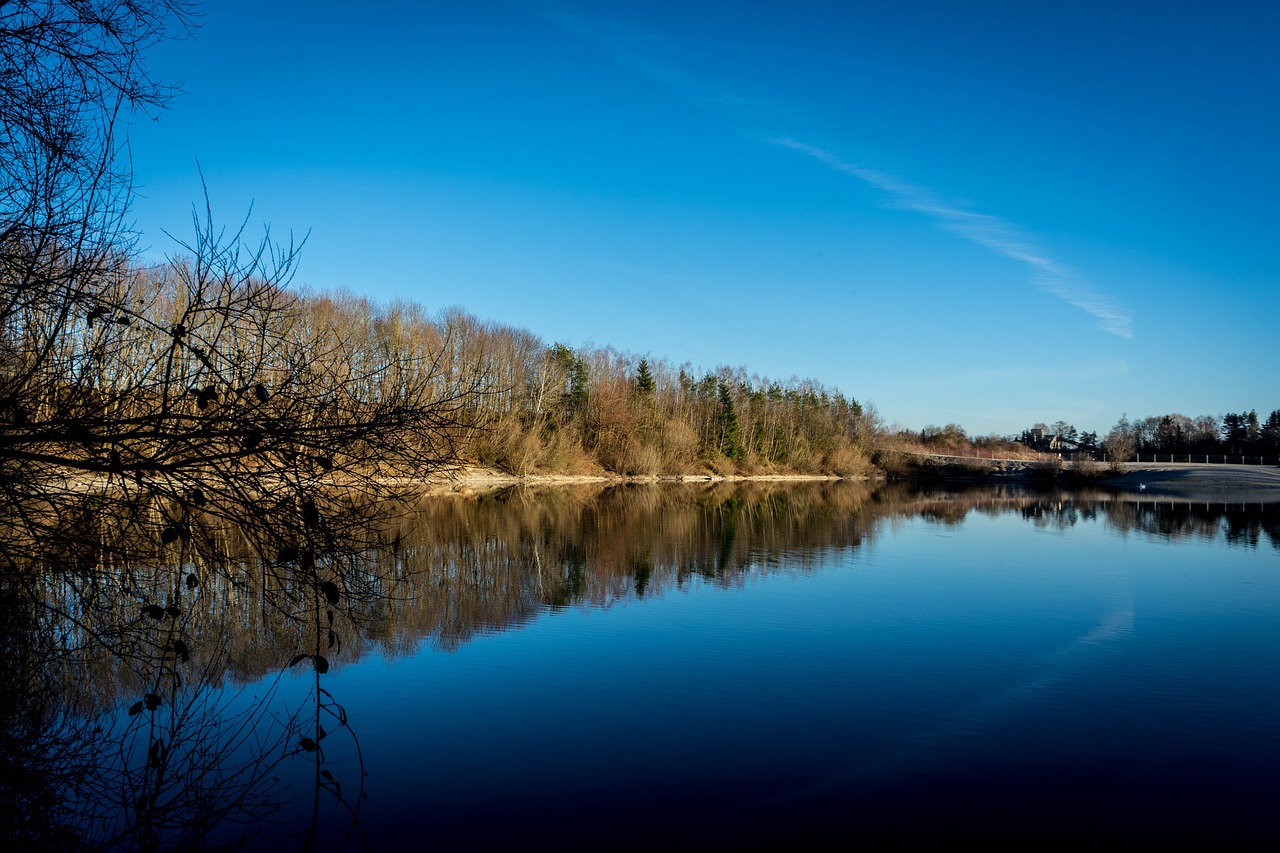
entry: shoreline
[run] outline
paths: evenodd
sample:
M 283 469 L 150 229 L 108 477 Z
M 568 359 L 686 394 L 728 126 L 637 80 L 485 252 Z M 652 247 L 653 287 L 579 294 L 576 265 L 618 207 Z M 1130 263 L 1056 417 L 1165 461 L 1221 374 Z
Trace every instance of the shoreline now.
M 1138 496 L 1220 500 L 1225 498 L 1249 502 L 1280 502 L 1280 468 L 1272 466 L 1212 465 L 1177 463 L 1125 463 L 1121 472 L 1109 471 L 1091 482 L 1077 484 Z M 575 475 L 557 474 L 516 475 L 494 470 L 464 466 L 439 473 L 422 483 L 430 494 L 469 494 L 519 486 L 540 487 L 588 485 L 762 483 L 885 482 L 885 475 L 846 476 L 814 474 L 674 474 L 652 475 L 588 474 Z M 1037 482 L 1037 477 L 1031 469 L 1003 470 L 983 481 L 994 483 Z M 906 477 L 906 481 L 929 482 L 931 477 Z
M 657 485 L 709 485 L 721 483 L 854 483 L 875 484 L 893 481 L 918 484 L 943 483 L 978 485 L 1010 484 L 1071 489 L 1091 488 L 1143 497 L 1173 497 L 1192 500 L 1263 502 L 1280 502 L 1280 467 L 1231 464 L 1165 463 L 1124 463 L 1121 471 L 1101 470 L 1072 479 L 1069 465 L 1047 477 L 1044 470 L 1030 463 L 988 464 L 947 471 L 948 466 L 922 466 L 904 476 L 889 477 L 882 471 L 851 476 L 799 473 L 626 475 L 605 473 L 583 474 L 511 474 L 494 469 L 462 465 L 444 467 L 424 477 L 379 477 L 383 486 L 408 489 L 430 496 L 478 494 L 516 487 L 548 488 L 578 486 Z M 78 471 L 62 480 L 61 491 L 90 492 L 102 479 Z
M 1144 496 L 1218 500 L 1229 498 L 1234 501 L 1253 502 L 1280 502 L 1280 468 L 1273 466 L 1257 466 L 1226 464 L 1214 465 L 1179 463 L 1125 463 L 1123 472 L 1110 474 L 1099 481 L 1099 486 L 1121 492 Z
M 864 476 L 852 477 L 817 474 L 763 474 L 741 475 L 690 474 L 633 475 L 613 474 L 539 474 L 515 475 L 496 470 L 463 466 L 446 472 L 439 472 L 423 482 L 430 494 L 452 493 L 461 494 L 520 486 L 541 487 L 588 485 L 674 484 L 708 484 L 726 482 L 868 482 L 884 478 Z

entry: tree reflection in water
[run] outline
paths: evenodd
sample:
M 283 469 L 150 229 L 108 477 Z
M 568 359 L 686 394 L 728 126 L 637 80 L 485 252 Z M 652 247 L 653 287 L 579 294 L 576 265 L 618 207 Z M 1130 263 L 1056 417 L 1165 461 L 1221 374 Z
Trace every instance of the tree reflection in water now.
M 969 513 L 1020 513 L 1030 524 L 1067 527 L 1100 515 L 1114 528 L 1157 537 L 1222 538 L 1235 546 L 1280 548 L 1280 506 L 1133 501 L 1099 493 L 1028 493 L 1003 488 L 953 492 L 839 483 L 788 487 L 756 484 L 515 490 L 362 506 L 340 500 L 282 503 L 233 523 L 232 511 L 198 512 L 86 494 L 37 526 L 29 519 L 6 530 L 44 530 L 42 537 L 7 536 L 0 599 L 0 713 L 5 722 L 0 749 L 0 820 L 13 847 L 157 849 L 237 843 L 267 830 L 319 848 L 362 847 L 365 774 L 354 722 L 327 687 L 330 668 L 373 652 L 406 655 L 424 642 L 452 650 L 478 634 L 517 626 L 555 608 L 661 596 L 695 578 L 727 587 L 742 583 L 749 571 L 804 573 L 821 564 L 824 554 L 858 548 L 882 525 L 917 517 L 941 524 L 962 524 Z
M 328 737 L 351 736 L 342 707 L 321 685 L 351 608 L 371 594 L 355 571 L 356 555 L 371 544 L 365 510 L 336 501 L 274 506 L 270 516 L 256 508 L 235 525 L 231 507 L 202 513 L 114 494 L 88 494 L 74 502 L 32 507 L 3 543 L 3 606 L 4 761 L 3 822 L 14 841 L 27 847 L 129 849 L 167 849 L 233 840 L 237 830 L 274 819 L 286 794 L 280 778 L 288 764 L 305 761 L 314 767 L 315 809 L 302 835 L 315 836 L 321 793 L 350 816 L 356 829 L 364 778 L 358 766 L 345 781 L 324 765 Z M 313 673 L 306 701 L 281 702 L 278 686 L 293 654 Z M 272 670 L 274 678 L 246 687 Z

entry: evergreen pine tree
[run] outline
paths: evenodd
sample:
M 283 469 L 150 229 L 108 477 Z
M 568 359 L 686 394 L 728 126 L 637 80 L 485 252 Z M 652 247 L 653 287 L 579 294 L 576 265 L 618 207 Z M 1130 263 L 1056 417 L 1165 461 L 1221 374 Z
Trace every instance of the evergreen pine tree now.
M 638 366 L 636 384 L 636 391 L 638 396 L 643 400 L 648 401 L 652 401 L 655 391 L 655 383 L 651 373 L 647 360 L 642 358 Z
M 569 380 L 569 406 L 572 418 L 586 418 L 589 399 L 589 372 L 586 362 L 579 356 L 575 356 L 570 367 Z
M 1223 418 L 1221 432 L 1229 452 L 1239 452 L 1239 446 L 1247 437 L 1247 415 L 1228 412 Z
M 1280 449 L 1280 410 L 1273 410 L 1264 423 L 1261 428 L 1261 439 L 1268 446 L 1273 449 Z
M 720 427 L 720 451 L 727 457 L 734 460 L 740 459 L 745 454 L 741 439 L 739 425 L 732 393 L 728 385 L 722 381 L 718 385 L 718 393 L 721 406 Z

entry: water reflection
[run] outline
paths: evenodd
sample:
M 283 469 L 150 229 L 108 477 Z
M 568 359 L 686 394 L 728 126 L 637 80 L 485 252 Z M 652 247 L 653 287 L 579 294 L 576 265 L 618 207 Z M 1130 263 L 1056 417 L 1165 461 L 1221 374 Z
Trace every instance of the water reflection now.
M 922 518 L 944 524 L 960 524 L 973 512 L 994 516 L 1015 510 L 1035 526 L 1068 529 L 1078 524 L 1102 520 L 1109 528 L 1118 532 L 1144 534 L 1171 540 L 1221 541 L 1235 546 L 1280 548 L 1280 502 L 1227 503 L 1169 498 L 1145 500 L 1109 492 L 1082 490 L 1056 492 L 1026 492 L 1015 488 L 943 492 L 929 492 L 907 489 L 894 493 L 894 500 L 902 500 L 897 512 L 918 512 Z
M 187 514 L 181 530 L 140 506 L 125 515 L 92 496 L 47 529 L 47 539 L 9 537 L 0 600 L 0 717 L 4 718 L 0 823 L 22 847 L 156 849 L 227 843 L 267 830 L 302 847 L 361 847 L 365 838 L 366 774 L 359 737 L 361 720 L 349 718 L 341 691 L 332 690 L 331 669 L 352 666 L 370 655 L 395 659 L 429 646 L 447 652 L 567 608 L 660 600 L 694 583 L 731 591 L 760 576 L 813 574 L 837 557 L 866 550 L 886 531 L 914 521 L 954 531 L 974 517 L 1019 518 L 1032 527 L 1061 530 L 1099 522 L 1114 532 L 1168 541 L 1218 542 L 1232 547 L 1280 549 L 1280 504 L 1240 505 L 1138 500 L 1089 492 L 1032 493 L 1008 487 L 955 491 L 831 483 L 799 486 L 753 484 L 522 489 L 383 504 L 376 513 L 336 501 L 295 509 L 298 517 L 270 532 L 236 523 L 232 513 Z

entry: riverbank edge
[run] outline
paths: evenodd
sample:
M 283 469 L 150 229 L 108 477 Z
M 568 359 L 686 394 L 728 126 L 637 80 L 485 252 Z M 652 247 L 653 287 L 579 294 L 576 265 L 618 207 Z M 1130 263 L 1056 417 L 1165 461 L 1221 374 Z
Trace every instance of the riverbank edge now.
M 1013 483 L 1039 485 L 1091 486 L 1117 492 L 1185 497 L 1227 495 L 1249 500 L 1280 501 L 1280 468 L 1255 466 L 1125 463 L 1121 470 L 1110 469 L 1073 475 L 1068 465 L 1059 471 L 1046 470 L 1044 466 L 1031 463 L 989 468 L 983 473 L 970 468 L 951 474 L 941 470 L 915 470 L 909 474 L 892 478 L 906 482 L 966 481 L 976 483 Z M 712 473 L 653 475 L 592 474 L 578 475 L 550 474 L 514 475 L 500 470 L 461 466 L 438 472 L 420 483 L 429 494 L 472 494 L 517 487 L 604 486 L 662 484 L 783 483 L 886 482 L 885 473 L 851 476 L 827 474 L 716 474 Z
M 463 493 L 489 491 L 515 487 L 545 487 L 591 485 L 607 486 L 649 484 L 704 484 L 750 482 L 811 482 L 875 482 L 885 480 L 883 476 L 844 476 L 829 474 L 753 474 L 749 475 L 687 474 L 640 475 L 606 474 L 539 474 L 517 475 L 494 469 L 466 466 L 436 472 L 422 482 L 429 493 Z

